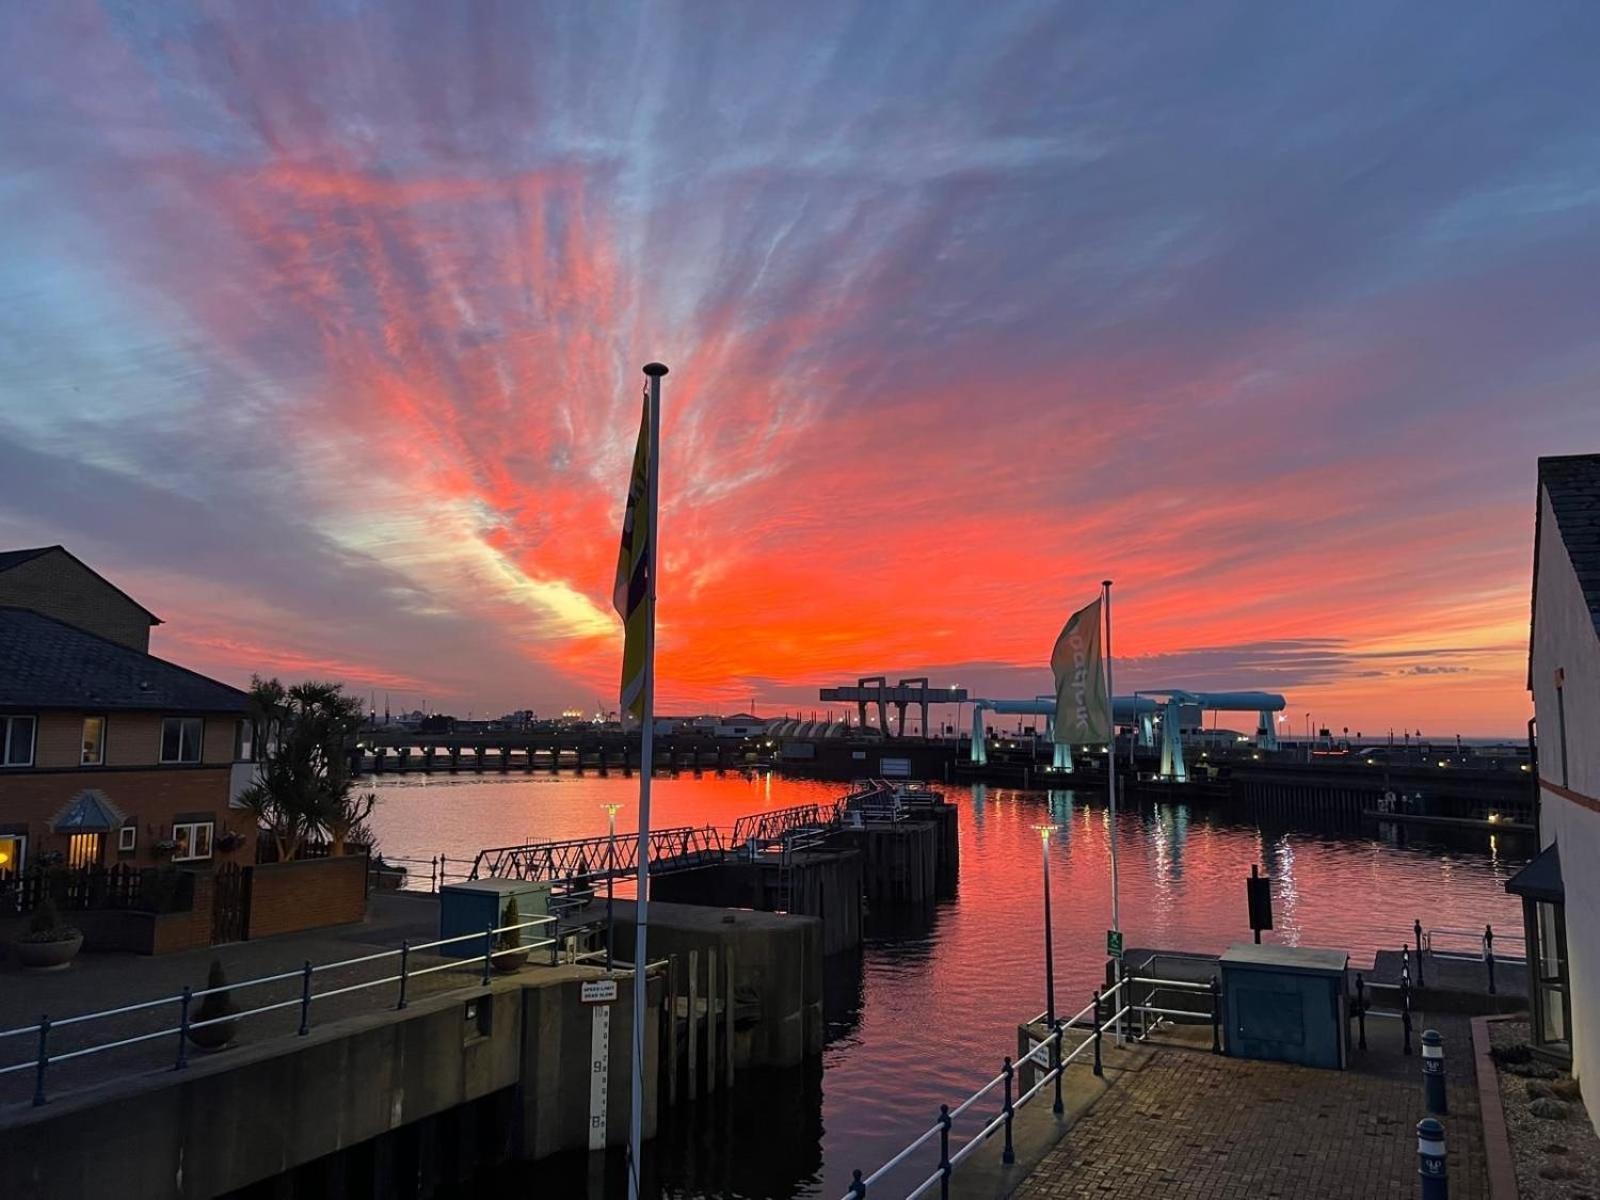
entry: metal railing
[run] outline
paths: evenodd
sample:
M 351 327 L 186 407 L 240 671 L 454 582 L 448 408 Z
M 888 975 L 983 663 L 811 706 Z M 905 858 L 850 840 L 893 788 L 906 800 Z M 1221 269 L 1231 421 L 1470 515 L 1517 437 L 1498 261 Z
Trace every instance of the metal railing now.
M 870 1187 L 904 1164 L 933 1139 L 939 1140 L 939 1160 L 935 1170 L 906 1193 L 906 1200 L 915 1200 L 938 1186 L 940 1198 L 948 1198 L 950 1177 L 958 1165 L 999 1132 L 1004 1134 L 1002 1162 L 1009 1165 L 1016 1161 L 1011 1129 L 1015 1113 L 1049 1086 L 1054 1088 L 1053 1112 L 1062 1113 L 1061 1081 L 1067 1067 L 1084 1055 L 1092 1053 L 1094 1075 L 1103 1076 L 1101 1036 L 1109 1030 L 1117 1038 L 1144 1038 L 1152 1030 L 1143 1024 L 1144 1015 L 1155 1015 L 1158 1025 L 1165 1015 L 1191 1017 L 1207 1015 L 1201 1010 L 1178 1010 L 1135 1002 L 1131 997 L 1140 984 L 1155 985 L 1157 989 L 1206 991 L 1212 999 L 1213 1052 L 1221 1053 L 1218 995 L 1215 979 L 1205 982 L 1143 978 L 1128 974 L 1094 996 L 1090 1004 L 1068 1018 L 1056 1020 L 1055 1027 L 1015 1061 L 1007 1055 L 1000 1072 L 953 1108 L 941 1103 L 937 1119 L 895 1155 L 865 1177 L 859 1169 L 841 1200 L 866 1200 Z M 955 1122 L 998 1088 L 1003 1089 L 1000 1109 L 952 1153 L 949 1142 Z M 1016 1073 L 1023 1067 L 1044 1069 L 1036 1083 L 1013 1098 Z M 1066 1029 L 1088 1029 L 1089 1035 L 1069 1052 L 1063 1053 Z M 1135 1014 L 1139 1014 L 1142 1029 L 1136 1036 L 1131 1025 Z M 1047 1014 L 1041 1013 L 1027 1025 L 1048 1024 Z M 1120 999 L 1121 1007 L 1106 1011 Z
M 374 882 L 374 890 L 385 890 L 381 881 L 385 877 L 399 877 L 397 886 L 391 890 L 410 891 L 424 891 L 436 895 L 447 883 L 471 880 L 472 859 L 453 859 L 441 854 L 431 857 L 385 855 L 370 859 L 369 872 Z
M 1511 943 L 1520 948 L 1520 954 L 1509 956 L 1503 953 L 1498 956 L 1500 960 L 1510 962 L 1518 958 L 1527 959 L 1526 935 L 1514 933 L 1496 935 L 1491 924 L 1485 924 L 1482 930 L 1445 927 L 1432 927 L 1425 930 L 1418 918 L 1413 924 L 1416 953 L 1417 986 L 1424 986 L 1424 961 L 1482 962 L 1485 968 L 1488 994 L 1496 994 L 1495 968 L 1497 959 L 1495 952 L 1495 941 Z M 1458 945 L 1475 946 L 1476 951 L 1452 948 L 1451 944 Z M 1446 949 L 1436 949 L 1435 942 L 1442 938 L 1446 942 Z
M 395 1010 L 406 1009 L 408 984 L 419 977 L 481 963 L 481 987 L 489 983 L 494 958 L 550 947 L 552 965 L 557 961 L 560 935 L 524 942 L 522 931 L 557 923 L 557 917 L 545 916 L 526 921 L 420 943 L 402 942 L 401 947 L 319 965 L 308 960 L 299 969 L 201 989 L 185 987 L 181 994 L 53 1020 L 46 1013 L 36 1024 L 0 1031 L 0 1040 L 28 1036 L 35 1038 L 36 1051 L 29 1059 L 0 1066 L 0 1077 L 27 1069 L 35 1072 L 33 1104 L 39 1107 L 47 1102 L 46 1083 L 49 1065 L 162 1038 L 176 1038 L 174 1071 L 187 1068 L 191 1031 L 239 1021 L 298 1006 L 300 1036 L 309 1034 L 314 1002 L 371 988 L 398 985 Z M 52 1054 L 50 1044 L 51 1032 L 99 1020 L 168 1006 L 177 1007 L 177 1024 L 156 1030 Z M 200 1020 L 192 1019 L 194 1001 L 217 995 L 297 979 L 301 982 L 300 996 Z M 319 991 L 313 987 L 316 974 L 396 958 L 400 961 L 398 974 Z M 483 952 L 420 968 L 410 967 L 411 954 L 476 939 L 483 940 Z M 517 933 L 516 944 L 497 946 L 497 939 L 508 933 Z

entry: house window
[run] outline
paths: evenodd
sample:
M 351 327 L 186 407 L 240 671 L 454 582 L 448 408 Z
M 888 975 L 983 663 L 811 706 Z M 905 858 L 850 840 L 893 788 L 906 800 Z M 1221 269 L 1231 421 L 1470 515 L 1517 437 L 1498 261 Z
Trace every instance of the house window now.
M 0 834 L 0 877 L 20 870 L 26 858 L 26 836 L 21 834 Z
M 172 857 L 173 861 L 208 859 L 212 857 L 212 839 L 214 823 L 208 821 L 175 824 L 173 828 L 173 839 L 175 847 Z
M 161 752 L 161 763 L 200 763 L 203 728 L 203 719 L 196 717 L 166 717 L 163 722 Z
M 70 868 L 82 868 L 100 865 L 103 853 L 104 835 L 99 833 L 71 834 L 69 841 L 67 863 Z
M 252 721 L 247 718 L 238 720 L 236 727 L 234 758 L 236 762 L 243 762 L 254 761 L 254 726 Z
M 122 853 L 131 853 L 137 849 L 137 825 L 130 824 L 120 828 L 118 832 L 118 851 Z
M 81 765 L 102 765 L 105 760 L 105 739 L 106 719 L 102 716 L 87 716 L 83 718 L 81 757 Z
M 0 766 L 32 766 L 34 759 L 34 747 L 36 720 L 33 716 L 0 716 Z

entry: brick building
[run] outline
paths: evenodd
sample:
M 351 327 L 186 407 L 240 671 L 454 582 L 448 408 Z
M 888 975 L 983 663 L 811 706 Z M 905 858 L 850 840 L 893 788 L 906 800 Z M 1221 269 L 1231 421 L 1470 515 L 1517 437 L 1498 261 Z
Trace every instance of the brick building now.
M 246 693 L 148 654 L 149 631 L 158 618 L 59 546 L 0 553 L 0 872 L 57 856 L 70 865 L 169 862 L 199 866 L 230 860 L 254 861 L 254 825 L 248 813 L 229 807 L 252 754 Z

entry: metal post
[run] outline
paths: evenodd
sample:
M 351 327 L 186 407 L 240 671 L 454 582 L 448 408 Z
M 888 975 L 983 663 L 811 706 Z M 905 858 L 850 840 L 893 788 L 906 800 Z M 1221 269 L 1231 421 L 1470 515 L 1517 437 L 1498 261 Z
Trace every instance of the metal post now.
M 1410 957 L 1410 952 L 1409 947 L 1402 945 L 1401 979 L 1404 986 L 1409 986 L 1411 978 Z
M 489 985 L 492 960 L 494 933 L 495 926 L 492 921 L 486 928 L 484 955 L 482 965 L 481 986 Z
M 1410 987 L 1408 982 L 1403 981 L 1401 988 L 1403 1040 L 1403 1054 L 1409 1056 L 1412 1052 L 1411 1040 L 1412 1024 Z
M 1492 926 L 1486 924 L 1483 939 L 1483 955 L 1487 970 L 1488 992 L 1492 995 L 1496 993 L 1494 966 Z
M 1052 1058 L 1054 1075 L 1054 1096 L 1052 1108 L 1053 1113 L 1058 1116 L 1065 1112 L 1062 1095 L 1063 1055 L 1064 1022 L 1058 1019 L 1055 1023 Z
M 867 1186 L 862 1177 L 861 1171 L 857 1169 L 853 1171 L 853 1179 L 848 1191 L 849 1195 L 860 1200 L 864 1200 L 867 1196 Z
M 940 1156 L 939 1169 L 941 1174 L 940 1191 L 941 1200 L 949 1200 L 949 1181 L 952 1170 L 949 1153 L 949 1139 L 952 1122 L 947 1104 L 941 1104 L 938 1122 L 940 1129 Z
M 302 975 L 302 990 L 299 1035 L 304 1037 L 309 1031 L 309 1020 L 312 997 L 312 983 L 313 965 L 310 960 L 305 960 Z
M 35 1107 L 46 1104 L 45 1085 L 45 1074 L 49 1059 L 48 1050 L 48 1035 L 51 1024 L 48 1015 L 42 1015 L 38 1027 L 38 1036 L 35 1090 L 32 1102 Z
M 409 953 L 409 939 L 402 940 L 400 967 L 399 992 L 397 1004 L 397 1010 L 404 1010 L 407 1004 L 408 967 Z
M 1014 1068 L 1011 1057 L 1005 1056 L 1003 1064 L 1004 1086 L 1004 1102 L 1003 1107 L 1005 1138 L 1002 1156 L 1003 1165 L 1013 1165 L 1015 1161 L 1012 1133 L 1013 1107 L 1012 1100 Z
M 175 1070 L 181 1070 L 187 1068 L 187 1038 L 189 1027 L 192 988 L 185 984 L 180 1001 L 180 1020 Z
M 1366 1009 L 1364 981 L 1362 975 L 1358 974 L 1355 981 L 1356 993 L 1356 1003 L 1359 1037 L 1359 1049 L 1367 1050 L 1367 1043 L 1365 1017 Z
M 1101 1053 L 1102 1013 L 1102 1001 L 1100 989 L 1096 989 L 1093 998 L 1093 1029 L 1094 1059 L 1093 1072 L 1095 1076 L 1099 1077 L 1103 1076 L 1103 1070 Z
M 1426 1117 L 1417 1124 L 1419 1166 L 1418 1173 L 1421 1178 L 1421 1200 L 1448 1200 L 1447 1164 L 1444 1128 L 1438 1120 L 1432 1117 Z
M 1431 1115 L 1448 1115 L 1445 1067 L 1442 1035 L 1436 1030 L 1428 1029 L 1421 1034 L 1424 1088 L 1426 1108 Z
M 1414 929 L 1417 965 L 1417 984 L 1419 988 L 1424 986 L 1423 945 L 1423 932 L 1419 918 L 1414 923 Z
M 1222 1051 L 1221 1038 L 1221 1025 L 1222 1021 L 1221 1006 L 1221 995 L 1219 982 L 1216 976 L 1212 975 L 1209 980 L 1210 991 L 1212 1002 L 1212 1022 L 1213 1040 L 1212 1053 L 1220 1055 Z

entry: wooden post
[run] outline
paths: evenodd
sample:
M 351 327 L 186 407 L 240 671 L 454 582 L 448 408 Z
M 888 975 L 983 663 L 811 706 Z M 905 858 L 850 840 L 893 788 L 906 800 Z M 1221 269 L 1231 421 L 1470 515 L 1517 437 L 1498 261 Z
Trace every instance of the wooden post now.
M 725 1071 L 726 1085 L 730 1088 L 734 1086 L 735 1063 L 734 981 L 735 955 L 731 945 L 726 949 L 724 1026 L 725 1032 Z
M 719 1083 L 717 1067 L 717 1041 L 718 1027 L 716 1007 L 719 990 L 717 983 L 717 952 L 713 947 L 707 950 L 707 986 L 706 990 L 707 1008 L 706 1067 L 707 1079 L 706 1090 L 708 1094 L 717 1090 Z
M 691 1102 L 697 1099 L 698 1091 L 697 1071 L 698 1047 L 698 972 L 699 958 L 698 951 L 690 950 L 688 957 L 688 1007 L 687 1062 L 688 1072 L 687 1095 Z
M 668 1085 L 668 1102 L 670 1106 L 676 1106 L 678 1095 L 678 1041 L 677 1037 L 678 979 L 678 964 L 676 955 L 669 955 L 667 975 L 668 1015 L 667 1063 Z

